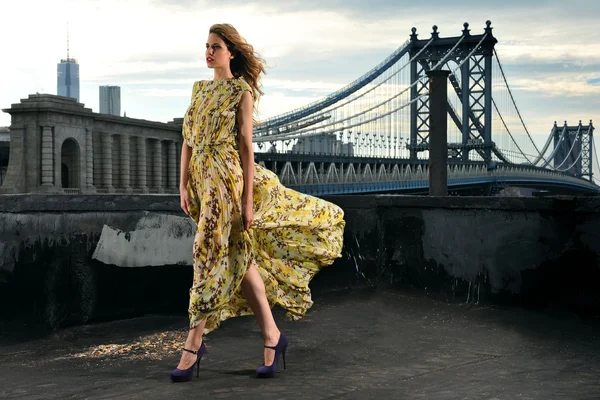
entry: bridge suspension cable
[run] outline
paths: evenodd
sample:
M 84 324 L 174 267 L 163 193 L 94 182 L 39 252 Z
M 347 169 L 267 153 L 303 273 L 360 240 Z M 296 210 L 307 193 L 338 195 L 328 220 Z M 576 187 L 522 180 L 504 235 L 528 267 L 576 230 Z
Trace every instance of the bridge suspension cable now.
M 497 106 L 495 99 L 492 98 L 492 102 L 496 111 L 502 122 L 506 130 L 513 142 L 515 144 L 521 155 L 523 155 L 527 161 L 527 162 L 531 164 L 531 162 L 527 156 L 523 151 L 513 136 Z
M 291 134 L 287 134 L 264 136 L 256 138 L 253 141 L 257 143 L 285 139 L 296 139 L 338 132 L 340 128 L 336 128 L 325 131 L 316 131 L 308 133 L 303 132 L 303 133 L 298 132 Z M 349 125 L 343 127 L 344 129 L 348 129 L 374 122 L 380 119 L 390 115 L 405 108 L 424 97 L 429 96 L 426 94 L 418 97 L 396 108 L 384 113 L 380 114 L 373 118 Z M 364 113 L 356 114 L 356 116 L 363 115 Z
M 590 148 L 593 149 L 593 157 L 595 160 L 596 166 L 595 164 L 597 174 L 600 174 L 600 164 L 598 156 L 598 152 L 596 147 L 595 144 L 594 138 L 592 135 L 590 142 Z M 600 184 L 600 179 L 596 178 L 592 173 L 592 176 L 593 180 Z
M 555 146 L 551 154 L 542 166 L 542 168 L 546 168 L 554 158 L 560 148 L 560 146 Z M 563 141 L 566 134 L 568 130 L 566 124 L 563 128 L 563 129 L 559 138 L 558 143 L 560 143 Z
M 543 159 L 545 163 L 547 161 L 543 156 L 547 151 L 549 147 L 552 142 L 556 128 L 554 125 L 541 151 L 537 156 L 537 157 L 532 163 L 532 165 L 536 165 Z
M 430 39 L 420 51 L 403 66 L 397 71 L 392 74 L 382 81 L 366 91 L 347 101 L 339 104 L 322 112 L 309 115 L 310 119 L 316 119 L 343 107 L 363 97 L 378 88 L 392 79 L 400 73 L 425 51 L 434 39 Z M 307 117 L 304 117 L 296 121 L 300 123 Z
M 494 53 L 505 84 L 513 104 L 517 112 L 517 114 L 524 128 L 526 133 L 537 152 L 539 154 L 543 157 L 543 153 L 540 152 L 532 138 L 524 121 L 517 105 L 516 104 L 515 100 L 505 75 L 504 70 L 500 61 L 497 53 L 494 47 Z
M 268 120 L 261 121 L 255 129 L 255 132 L 258 132 L 304 118 L 329 106 L 354 93 L 379 76 L 393 63 L 395 59 L 401 57 L 407 52 L 411 45 L 411 41 L 407 40 L 402 46 L 395 51 L 382 62 L 367 73 L 341 89 L 321 99 L 307 105 L 267 119 Z
M 504 147 L 494 146 L 494 154 L 501 160 L 503 159 L 502 152 L 508 152 L 512 153 L 523 160 L 522 164 L 528 164 L 534 166 L 542 159 L 545 160 L 544 155 L 550 143 L 551 135 L 547 140 L 546 145 L 541 153 L 528 130 L 528 129 L 517 106 L 509 84 L 495 49 L 494 52 L 502 80 L 502 85 L 506 88 L 510 103 L 517 114 L 521 125 L 525 130 L 525 134 L 529 140 L 526 144 L 520 143 L 510 126 L 512 124 L 507 121 L 506 116 L 500 109 L 498 96 L 492 96 L 492 106 L 496 115 L 499 119 L 503 128 L 508 136 L 509 140 L 506 144 L 510 147 L 514 147 L 518 151 L 510 151 Z M 533 156 L 527 151 L 525 147 L 527 143 L 531 143 L 535 152 Z M 504 98 L 499 98 L 503 104 L 506 104 Z M 504 162 L 515 163 L 516 161 L 503 160 Z M 495 137 L 501 139 L 503 135 L 501 134 Z M 508 111 L 510 119 L 512 112 Z
M 321 129 L 327 127 L 340 124 L 347 121 L 363 115 L 367 113 L 383 106 L 405 93 L 417 84 L 419 83 L 419 79 L 412 84 L 399 93 L 369 108 L 365 109 L 358 113 L 352 115 L 343 119 L 331 122 L 320 126 L 316 129 Z M 281 134 L 270 135 L 266 136 L 260 136 L 265 139 L 265 141 L 285 139 L 293 137 L 301 137 L 297 136 L 305 133 L 313 133 L 316 128 L 310 128 L 308 129 L 288 132 Z M 314 132 L 318 134 L 322 134 L 325 132 Z M 369 121 L 377 120 L 377 118 Z M 382 113 L 381 117 L 385 116 Z M 409 104 L 415 101 L 411 101 Z M 402 107 L 398 109 L 405 108 Z
M 583 146 L 580 146 L 580 149 L 579 154 L 575 161 L 570 166 L 565 169 L 560 169 L 564 163 L 568 160 L 572 153 L 576 144 L 578 143 L 577 139 L 579 136 L 581 132 L 581 125 L 580 125 L 568 153 L 564 158 L 562 162 L 557 166 L 555 167 L 550 167 L 553 169 L 560 172 L 564 172 L 568 171 L 575 166 L 581 157 L 583 153 Z
M 363 93 L 353 98 L 334 107 L 312 115 L 308 116 L 311 119 L 317 119 L 361 98 L 370 93 L 397 75 L 408 66 L 423 53 L 434 39 L 430 39 L 422 49 L 403 66 L 398 70 L 379 83 Z M 426 84 L 428 77 L 420 77 L 416 81 L 402 91 L 393 96 L 358 113 L 348 116 L 341 120 L 332 121 L 316 128 L 319 129 L 337 125 L 368 113 L 374 110 L 384 106 L 402 95 L 419 83 Z M 315 127 L 306 129 L 294 130 L 280 134 L 264 135 L 257 137 L 254 141 L 258 143 L 261 142 L 306 137 L 331 133 L 331 131 L 323 131 L 315 132 Z M 444 64 L 464 39 L 464 35 L 447 54 L 431 69 L 435 69 Z M 379 120 L 391 114 L 388 112 L 381 114 L 374 118 L 349 126 L 343 127 L 346 129 Z M 420 97 L 393 110 L 398 111 L 411 104 L 426 95 Z M 296 120 L 300 126 L 307 117 Z M 475 49 L 482 43 L 480 42 Z
M 430 39 L 426 44 L 419 52 L 397 71 L 370 89 L 346 102 L 338 105 L 325 111 L 310 116 L 311 119 L 315 119 L 340 108 L 368 94 L 390 80 L 397 75 L 407 67 L 424 52 L 434 39 Z M 391 97 L 363 112 L 347 118 L 345 120 L 337 121 L 328 125 L 320 126 L 319 128 L 325 127 L 341 123 L 354 117 L 359 116 L 374 109 L 378 108 L 393 100 L 406 92 L 420 82 L 417 80 L 404 90 L 398 94 Z M 452 49 L 445 55 L 443 59 L 438 62 L 435 66 L 431 68 L 433 70 L 444 64 L 447 60 L 460 44 L 464 40 L 465 36 L 462 36 Z M 297 134 L 311 131 L 312 129 L 293 132 Z M 428 77 L 420 77 L 420 79 L 428 80 Z M 303 120 L 299 120 L 300 123 Z
M 494 128 L 496 143 L 505 137 L 508 138 L 508 142 L 500 146 L 496 145 L 502 151 L 508 151 L 508 148 L 517 149 L 516 153 L 519 158 L 523 160 L 522 164 L 527 164 L 533 166 L 539 166 L 541 161 L 546 165 L 550 164 L 555 153 L 548 159 L 547 154 L 548 150 L 556 132 L 556 128 L 553 127 L 544 144 L 541 150 L 534 140 L 525 123 L 517 104 L 496 50 L 494 48 L 494 54 L 496 58 L 494 65 L 495 70 L 493 76 L 498 76 L 500 80 L 498 87 L 506 89 L 500 91 L 500 99 L 496 92 L 492 99 L 492 104 L 494 111 L 494 118 L 498 118 L 498 125 L 494 124 Z M 517 138 L 515 124 L 524 129 L 523 135 L 526 142 Z M 503 129 L 498 133 L 496 126 L 501 126 Z M 513 163 L 514 159 L 509 162 Z
M 330 122 L 315 128 L 302 129 L 280 134 L 264 135 L 255 138 L 254 141 L 258 143 L 262 142 L 278 140 L 291 139 L 321 135 L 337 131 L 340 128 L 326 131 L 315 131 L 315 129 L 320 129 L 335 126 L 366 114 L 376 109 L 383 107 L 402 95 L 419 83 L 426 84 L 428 77 L 422 76 L 402 91 L 370 107 L 342 119 Z M 343 129 L 359 126 L 372 122 L 377 121 L 391 114 L 392 112 L 402 110 L 407 106 L 428 95 L 425 94 L 388 112 L 382 113 L 373 118 L 353 124 L 349 126 L 344 126 Z M 371 92 L 375 89 L 392 78 L 388 77 L 379 84 L 353 99 L 326 111 L 310 116 L 311 119 L 316 119 L 358 99 Z M 458 42 L 434 67 L 434 69 L 445 63 L 464 38 L 463 36 Z M 422 50 L 416 55 L 398 71 L 391 75 L 393 77 L 409 65 L 422 53 L 432 40 L 430 40 Z M 476 51 L 478 46 L 482 43 L 486 35 L 482 39 L 474 49 L 471 55 Z M 302 124 L 303 118 L 296 121 Z
M 568 167 L 564 169 L 562 169 L 558 168 L 569 158 L 566 157 L 563 161 L 559 166 L 559 167 L 553 167 L 552 169 L 559 172 L 566 172 L 572 169 L 579 161 L 583 153 L 583 149 L 582 147 L 577 157 L 573 163 Z

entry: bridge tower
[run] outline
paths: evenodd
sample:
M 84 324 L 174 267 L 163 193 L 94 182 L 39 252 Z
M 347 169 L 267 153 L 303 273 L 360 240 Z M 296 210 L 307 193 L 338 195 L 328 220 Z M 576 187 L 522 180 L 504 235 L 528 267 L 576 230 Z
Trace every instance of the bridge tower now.
M 491 22 L 487 20 L 484 35 L 470 35 L 469 23 L 465 23 L 462 36 L 446 38 L 440 38 L 437 26 L 433 26 L 432 36 L 430 40 L 419 40 L 416 32 L 416 28 L 412 28 L 410 56 L 411 60 L 411 82 L 420 82 L 411 88 L 411 103 L 410 140 L 410 160 L 417 160 L 419 152 L 429 150 L 429 106 L 428 97 L 418 97 L 427 93 L 427 81 L 422 79 L 431 68 L 453 70 L 460 65 L 460 71 L 450 75 L 449 80 L 462 104 L 462 111 L 455 110 L 448 101 L 447 111 L 450 117 L 462 133 L 462 143 L 449 143 L 449 149 L 457 152 L 456 156 L 465 161 L 469 161 L 470 150 L 476 150 L 485 162 L 490 162 L 493 148 L 492 135 L 492 58 L 497 40 L 492 33 Z M 449 52 L 453 52 L 444 63 L 436 66 Z M 420 51 L 426 46 L 426 51 Z
M 593 135 L 594 129 L 593 124 L 591 119 L 587 130 L 582 136 L 582 162 L 581 177 L 587 177 L 590 182 L 593 182 L 593 154 L 594 146 Z
M 569 126 L 566 120 L 562 127 L 557 126 L 556 121 L 553 129 L 554 155 L 552 159 L 554 169 L 568 175 L 586 179 L 593 183 L 593 134 L 594 128 L 591 119 L 589 125 L 585 127 L 580 120 L 579 124 L 574 126 Z

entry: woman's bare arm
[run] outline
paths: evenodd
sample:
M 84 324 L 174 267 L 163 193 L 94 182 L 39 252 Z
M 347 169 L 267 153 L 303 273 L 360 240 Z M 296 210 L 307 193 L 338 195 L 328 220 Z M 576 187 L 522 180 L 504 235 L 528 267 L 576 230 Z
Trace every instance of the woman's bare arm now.
M 179 185 L 180 199 L 181 207 L 186 214 L 189 214 L 189 195 L 187 191 L 187 185 L 189 177 L 189 165 L 192 153 L 192 149 L 184 140 L 182 146 L 180 168 L 180 181 Z
M 244 213 L 245 227 L 247 229 L 252 221 L 253 186 L 254 176 L 254 156 L 252 144 L 253 114 L 253 100 L 250 92 L 244 92 L 238 106 L 237 119 L 239 130 L 239 150 L 240 154 L 244 180 L 244 186 L 242 200 L 242 205 Z
M 189 165 L 192 153 L 192 149 L 184 140 L 183 142 L 181 154 L 180 171 L 180 182 L 179 186 L 180 192 L 182 189 L 186 189 L 188 181 L 189 175 Z

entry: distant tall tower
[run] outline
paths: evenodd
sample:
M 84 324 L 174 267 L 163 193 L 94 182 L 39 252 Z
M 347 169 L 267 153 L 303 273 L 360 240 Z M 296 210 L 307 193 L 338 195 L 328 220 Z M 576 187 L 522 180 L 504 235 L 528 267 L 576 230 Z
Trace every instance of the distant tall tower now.
M 100 86 L 100 113 L 113 115 L 120 116 L 120 86 L 110 86 Z
M 67 28 L 67 59 L 61 59 L 61 62 L 57 66 L 57 94 L 60 96 L 70 97 L 74 98 L 79 102 L 80 91 L 79 90 L 79 66 L 76 60 L 70 57 L 69 48 L 69 33 Z

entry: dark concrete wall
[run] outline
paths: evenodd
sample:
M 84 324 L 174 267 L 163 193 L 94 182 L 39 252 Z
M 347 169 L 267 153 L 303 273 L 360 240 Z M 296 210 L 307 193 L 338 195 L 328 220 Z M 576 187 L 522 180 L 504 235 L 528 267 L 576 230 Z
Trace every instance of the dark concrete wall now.
M 507 300 L 539 306 L 565 305 L 584 312 L 600 312 L 600 198 L 492 198 L 383 196 L 332 196 L 326 198 L 345 209 L 347 224 L 343 257 L 317 275 L 311 284 L 315 298 L 324 291 L 367 285 L 394 285 L 451 301 L 469 302 Z M 93 195 L 75 196 L 11 195 L 0 198 L 0 333 L 26 328 L 44 331 L 68 325 L 156 312 L 186 312 L 188 291 L 192 276 L 191 266 L 185 264 L 190 254 L 175 254 L 175 259 L 160 250 L 160 246 L 171 248 L 180 241 L 185 249 L 193 237 L 193 225 L 180 210 L 177 196 L 137 196 Z M 114 264 L 106 264 L 93 258 L 104 228 L 103 245 L 111 251 L 111 239 L 120 238 L 121 244 L 115 244 Z M 158 250 L 170 264 L 149 266 L 135 267 L 149 258 L 144 253 Z M 107 236 L 107 227 L 112 228 L 113 236 Z
M 9 159 L 9 154 L 10 142 L 6 142 L 0 141 L 0 187 L 2 184 L 7 170 Z M 1 131 L 0 134 L 1 136 Z
M 375 196 L 370 197 L 341 197 L 335 200 L 350 214 L 344 251 L 357 259 L 358 269 L 364 271 L 367 278 L 379 283 L 401 284 L 449 301 L 478 301 L 486 299 L 515 301 L 523 304 L 543 306 L 565 305 L 584 312 L 600 312 L 600 198 L 564 198 L 560 199 L 510 198 L 452 198 Z

